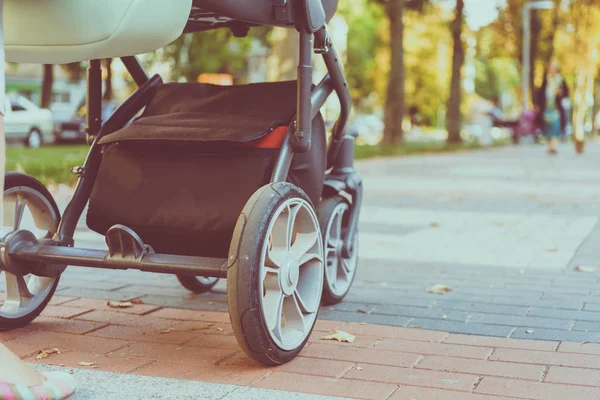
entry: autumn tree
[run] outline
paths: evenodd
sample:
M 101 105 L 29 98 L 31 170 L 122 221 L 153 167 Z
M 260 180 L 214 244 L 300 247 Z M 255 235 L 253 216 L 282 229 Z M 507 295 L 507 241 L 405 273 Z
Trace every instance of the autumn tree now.
M 461 71 L 465 58 L 465 52 L 461 37 L 463 29 L 464 13 L 464 0 L 457 0 L 454 20 L 452 21 L 450 29 L 452 34 L 453 42 L 452 75 L 451 74 L 450 93 L 448 101 L 448 111 L 446 125 L 448 133 L 447 139 L 448 143 L 461 143 L 462 140 L 460 135 L 461 121 L 461 114 L 460 110 L 461 106 Z

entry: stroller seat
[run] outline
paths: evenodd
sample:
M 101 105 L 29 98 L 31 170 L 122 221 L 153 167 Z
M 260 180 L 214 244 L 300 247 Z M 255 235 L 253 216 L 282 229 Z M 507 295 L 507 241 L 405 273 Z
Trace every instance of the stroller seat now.
M 288 128 L 295 115 L 296 81 L 233 86 L 187 83 L 160 84 L 141 117 L 128 126 L 101 139 L 99 143 L 104 146 L 102 161 L 90 200 L 87 221 L 90 228 L 102 234 L 115 224 L 128 225 L 159 253 L 226 257 L 236 221 L 247 199 L 258 189 L 269 182 L 278 153 Z M 313 119 L 312 149 L 305 153 L 295 155 L 288 180 L 304 190 L 314 204 L 319 202 L 325 177 L 326 161 L 325 127 L 322 116 Z

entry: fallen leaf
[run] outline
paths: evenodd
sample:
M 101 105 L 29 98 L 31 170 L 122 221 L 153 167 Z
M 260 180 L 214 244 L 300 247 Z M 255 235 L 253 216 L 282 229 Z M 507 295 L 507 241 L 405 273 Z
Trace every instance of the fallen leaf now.
M 443 315 L 442 318 L 444 320 L 446 320 L 448 318 L 447 315 Z
M 426 290 L 430 293 L 437 294 L 443 294 L 452 291 L 452 289 L 450 286 L 442 284 L 437 284 L 432 286 Z
M 419 325 L 414 325 L 410 326 L 410 328 L 421 328 L 421 326 Z
M 114 308 L 129 308 L 133 307 L 133 303 L 129 301 L 124 301 L 126 302 L 120 301 L 108 301 L 107 304 L 109 307 Z
M 528 334 L 531 334 L 535 332 L 535 330 L 531 329 L 524 331 Z
M 143 304 L 143 301 L 140 299 L 135 299 L 130 301 L 132 302 L 130 303 L 138 305 L 139 304 Z
M 548 252 L 557 252 L 558 250 L 558 248 L 550 248 L 545 250 Z
M 589 343 L 591 342 L 585 341 L 580 343 L 582 345 L 584 345 Z
M 360 325 L 367 325 L 369 324 L 365 322 L 361 322 Z
M 372 280 L 365 280 L 364 283 L 368 284 L 372 284 L 376 283 L 376 281 Z
M 49 349 L 40 350 L 37 356 L 36 357 L 37 360 L 40 360 L 48 357 L 52 354 L 61 354 L 58 348 L 47 348 Z
M 323 340 L 336 340 L 340 342 L 346 342 L 350 343 L 354 342 L 355 338 L 355 336 L 346 332 L 339 330 L 334 330 L 334 333 L 330 335 L 320 338 Z
M 179 347 L 174 349 L 177 351 L 179 351 L 183 349 L 182 347 Z
M 430 227 L 435 228 L 439 227 L 440 225 L 439 223 L 435 222 L 434 222 L 430 224 Z
M 219 331 L 224 331 L 224 329 L 219 327 L 217 327 L 216 330 Z
M 208 329 L 213 326 L 215 325 L 213 324 L 208 324 L 208 325 L 197 327 L 192 328 L 191 330 L 194 331 L 204 330 Z
M 91 366 L 95 365 L 95 362 L 87 362 L 81 361 L 83 362 L 79 362 L 78 365 L 83 366 Z
M 363 368 L 359 366 L 358 367 L 357 365 L 356 370 L 363 370 Z
M 208 303 L 209 305 L 213 305 L 216 303 L 212 301 L 209 301 Z
M 368 314 L 368 312 L 364 310 L 360 309 L 357 309 L 357 313 Z
M 69 374 L 74 374 L 74 372 L 75 371 L 71 370 L 70 369 Z
M 598 271 L 598 268 L 594 267 L 579 266 L 575 266 L 574 269 L 574 270 L 578 272 L 589 273 L 593 273 Z
M 166 334 L 174 332 L 176 330 L 173 328 L 169 328 L 165 330 L 160 332 L 160 334 Z

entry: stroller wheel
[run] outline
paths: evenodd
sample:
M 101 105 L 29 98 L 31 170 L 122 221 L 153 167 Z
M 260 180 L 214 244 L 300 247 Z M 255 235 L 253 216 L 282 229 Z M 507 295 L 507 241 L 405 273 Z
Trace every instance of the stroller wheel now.
M 349 258 L 342 255 L 343 235 L 344 230 L 347 229 L 350 207 L 348 201 L 340 195 L 337 195 L 332 197 L 326 198 L 317 207 L 325 251 L 325 267 L 324 284 L 322 300 L 325 305 L 333 305 L 342 301 L 349 291 L 356 274 L 358 259 L 358 233 L 354 237 L 354 244 L 352 253 Z
M 249 356 L 266 365 L 279 365 L 292 360 L 304 347 L 315 324 L 322 294 L 324 269 L 322 240 L 317 216 L 309 199 L 300 189 L 290 183 L 278 183 L 265 186 L 257 191 L 247 203 L 238 220 L 231 243 L 227 279 L 229 310 L 234 333 L 241 347 Z
M 29 176 L 19 173 L 7 173 L 5 177 L 5 183 L 3 203 L 4 211 L 4 218 L 1 236 L 0 240 L 4 240 L 17 231 L 26 229 L 35 235 L 38 239 L 49 238 L 56 232 L 60 219 L 60 213 L 56 204 L 50 193 L 40 182 Z M 25 274 L 21 275 L 4 270 L 0 265 L 0 331 L 5 331 L 20 328 L 27 325 L 39 315 L 51 299 L 59 282 L 59 276 L 51 277 L 38 276 L 33 274 Z
M 177 278 L 183 287 L 197 294 L 200 294 L 208 292 L 215 286 L 219 279 L 212 277 L 200 277 L 185 275 L 177 275 Z

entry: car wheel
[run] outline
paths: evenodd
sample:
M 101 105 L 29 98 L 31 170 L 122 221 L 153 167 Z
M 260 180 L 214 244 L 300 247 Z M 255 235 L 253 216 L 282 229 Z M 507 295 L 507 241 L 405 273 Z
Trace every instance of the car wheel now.
M 25 144 L 27 147 L 31 148 L 36 149 L 40 147 L 42 143 L 42 137 L 41 133 L 38 129 L 34 128 L 29 133 L 29 134 L 26 139 Z

